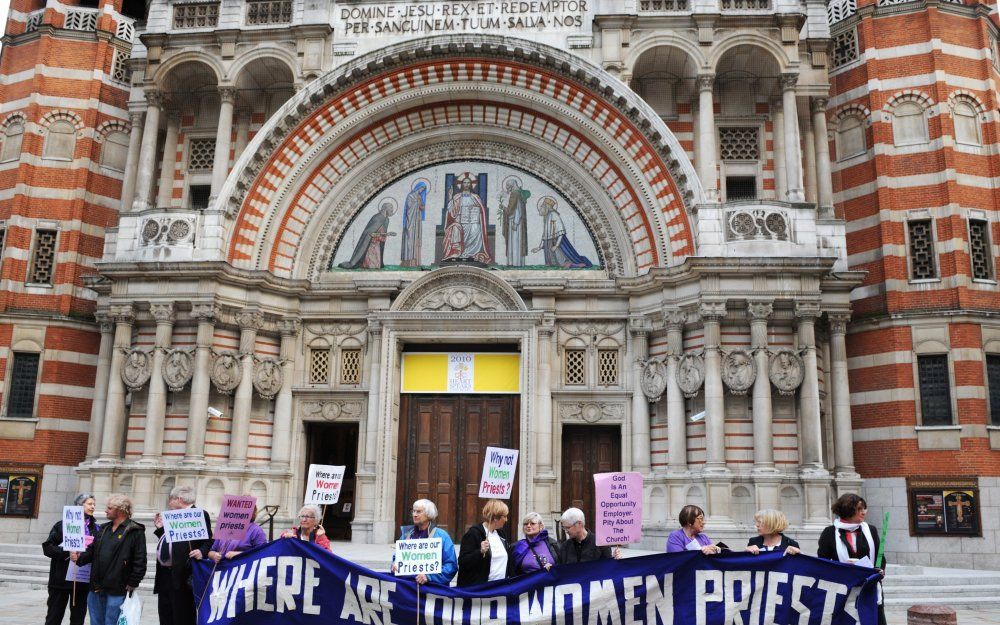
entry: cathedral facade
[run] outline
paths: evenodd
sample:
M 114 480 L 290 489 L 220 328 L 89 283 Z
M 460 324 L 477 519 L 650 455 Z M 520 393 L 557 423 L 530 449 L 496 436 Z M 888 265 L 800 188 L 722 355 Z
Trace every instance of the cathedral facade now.
M 415 498 L 430 497 L 453 535 L 478 520 L 478 488 L 487 446 L 519 449 L 512 521 L 535 510 L 550 522 L 569 505 L 594 513 L 593 473 L 631 470 L 644 475 L 644 546 L 659 549 L 685 503 L 705 507 L 714 537 L 745 538 L 757 508 L 781 508 L 807 543 L 828 523 L 832 498 L 871 487 L 873 513 L 891 510 L 893 532 L 924 540 L 990 541 L 999 461 L 990 414 L 999 420 L 992 365 L 1000 351 L 989 325 L 1000 305 L 995 280 L 997 217 L 988 192 L 929 204 L 901 184 L 921 185 L 921 156 L 967 162 L 978 174 L 931 168 L 943 194 L 992 168 L 995 96 L 967 86 L 954 100 L 972 107 L 964 126 L 941 124 L 950 87 L 915 96 L 917 78 L 873 78 L 881 62 L 919 45 L 876 38 L 876 20 L 955 13 L 995 41 L 993 21 L 975 5 L 838 6 L 783 0 L 569 0 L 156 2 L 138 9 L 109 0 L 92 7 L 15 1 L 2 54 L 4 264 L 6 383 L 0 433 L 10 480 L 35 477 L 35 515 L 0 517 L 0 532 L 41 532 L 72 490 L 129 493 L 142 517 L 159 510 L 173 485 L 194 484 L 202 507 L 217 510 L 224 493 L 251 493 L 289 523 L 301 503 L 309 463 L 347 466 L 341 500 L 323 512 L 333 538 L 389 543 Z M 954 409 L 947 424 L 906 407 L 940 403 L 941 353 L 902 336 L 910 332 L 944 341 L 944 384 Z M 907 258 L 921 271 L 937 245 L 938 282 L 907 277 Z M 949 150 L 948 133 L 978 131 L 980 150 Z M 990 276 L 974 278 L 970 257 L 986 258 Z M 941 288 L 954 295 L 955 303 L 932 314 Z M 947 450 L 931 467 L 920 460 L 923 449 Z M 991 48 L 974 50 L 992 81 Z M 943 213 L 968 236 L 942 233 Z M 976 454 L 976 472 L 965 470 L 965 451 Z

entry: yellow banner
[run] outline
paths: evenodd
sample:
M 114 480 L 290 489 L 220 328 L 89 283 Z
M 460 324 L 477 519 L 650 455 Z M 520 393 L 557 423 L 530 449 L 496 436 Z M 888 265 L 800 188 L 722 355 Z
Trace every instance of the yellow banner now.
M 498 394 L 520 393 L 520 355 L 516 353 L 403 353 L 401 393 L 453 393 Z

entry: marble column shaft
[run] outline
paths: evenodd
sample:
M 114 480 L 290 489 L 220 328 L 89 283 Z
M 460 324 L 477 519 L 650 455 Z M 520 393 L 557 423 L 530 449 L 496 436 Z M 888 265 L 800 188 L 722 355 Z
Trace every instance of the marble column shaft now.
M 291 450 L 292 411 L 293 403 L 292 391 L 294 371 L 294 360 L 296 341 L 300 326 L 300 320 L 287 318 L 282 321 L 281 328 L 281 341 L 280 350 L 282 377 L 281 387 L 276 398 L 271 457 L 273 465 L 280 470 L 288 469 Z
M 214 306 L 195 304 L 192 315 L 198 320 L 194 369 L 191 386 L 188 426 L 184 464 L 204 464 L 204 454 L 211 380 L 211 351 L 214 340 L 215 318 Z
M 173 304 L 153 304 L 151 308 L 156 324 L 155 344 L 147 400 L 143 447 L 141 461 L 148 462 L 157 462 L 161 458 L 162 452 L 167 394 L 166 384 L 162 374 L 166 351 L 171 346 L 174 317 Z
M 368 380 L 369 393 L 365 427 L 365 448 L 359 451 L 359 465 L 364 466 L 366 472 L 374 475 L 377 467 L 378 431 L 382 373 L 381 359 L 384 330 L 378 320 L 369 317 L 369 326 L 368 347 L 371 357 Z
M 143 113 L 139 111 L 129 111 L 131 125 L 120 204 L 120 212 L 126 212 L 131 209 L 135 195 L 136 179 L 139 165 L 140 151 L 143 134 Z
M 536 474 L 549 476 L 553 474 L 553 436 L 551 382 L 551 363 L 552 341 L 554 329 L 551 319 L 545 319 L 548 323 L 538 328 L 538 365 L 536 387 L 536 404 L 535 408 L 536 424 L 536 434 L 535 438 L 536 452 Z
M 817 199 L 816 160 L 816 147 L 815 138 L 810 117 L 807 110 L 805 114 L 799 121 L 802 134 L 803 169 L 804 189 L 805 201 L 809 203 L 816 203 Z
M 238 159 L 248 144 L 249 138 L 249 132 L 252 111 L 244 109 L 236 112 L 236 137 L 234 149 L 234 161 Z
M 787 194 L 785 199 L 790 202 L 804 202 L 801 156 L 796 95 L 795 87 L 798 79 L 798 74 L 783 74 L 781 78 L 783 118 L 784 124 L 784 151 L 785 155 Z
M 802 453 L 800 464 L 803 471 L 812 472 L 825 472 L 822 459 L 822 433 L 820 417 L 820 405 L 818 387 L 818 363 L 815 339 L 815 321 L 819 313 L 818 305 L 799 302 L 796 307 L 796 314 L 799 319 L 798 335 L 799 339 L 799 347 L 803 350 L 804 378 L 799 391 L 800 418 L 802 426 L 800 434 L 800 446 Z
M 632 319 L 632 388 L 633 386 L 631 423 L 632 439 L 632 470 L 647 475 L 651 469 L 650 450 L 650 423 L 649 402 L 642 390 L 640 382 L 642 378 L 643 364 L 648 357 L 648 335 L 649 329 L 648 322 L 642 318 Z
M 666 403 L 668 434 L 668 472 L 673 473 L 684 473 L 688 471 L 687 456 L 687 425 L 685 399 L 677 381 L 678 360 L 683 351 L 683 330 L 686 314 L 680 311 L 674 311 L 666 315 L 668 352 L 667 365 Z
M 220 111 L 216 139 L 210 195 L 213 200 L 217 197 L 228 175 L 230 153 L 232 138 L 234 105 L 237 93 L 235 88 L 220 88 Z
M 704 387 L 705 409 L 706 451 L 705 472 L 726 472 L 725 445 L 725 408 L 724 389 L 721 374 L 721 334 L 720 323 L 725 314 L 725 303 L 720 303 L 702 304 L 700 312 L 704 329 L 704 353 L 705 375 Z
M 159 186 L 156 207 L 161 208 L 169 207 L 172 201 L 176 164 L 176 156 L 180 123 L 180 115 L 176 112 L 168 112 L 167 116 L 166 131 L 163 153 L 160 168 Z
M 248 455 L 250 420 L 253 396 L 254 355 L 257 332 L 262 324 L 263 318 L 258 311 L 246 310 L 238 315 L 238 323 L 241 329 L 240 343 L 241 365 L 241 380 L 236 390 L 233 410 L 229 459 L 231 464 L 241 465 L 246 463 Z
M 832 388 L 830 388 L 833 420 L 835 472 L 839 476 L 857 478 L 853 454 L 853 430 L 851 414 L 846 343 L 846 326 L 850 318 L 850 314 L 830 314 L 830 351 Z
M 135 191 L 135 198 L 133 204 L 133 210 L 139 211 L 149 209 L 151 201 L 154 177 L 156 170 L 155 164 L 158 138 L 159 120 L 161 111 L 162 97 L 160 93 L 155 91 L 148 91 L 146 95 L 147 103 L 146 118 L 142 136 L 137 173 Z
M 775 174 L 775 196 L 777 200 L 782 201 L 786 200 L 787 194 L 786 167 L 784 149 L 784 120 L 783 111 L 780 100 L 772 104 L 772 123 L 773 155 L 773 163 Z
M 818 206 L 832 209 L 833 204 L 832 174 L 826 114 L 828 99 L 824 97 L 812 98 L 811 107 L 815 139 L 817 179 Z
M 774 470 L 772 396 L 769 375 L 768 334 L 768 320 L 773 312 L 773 305 L 769 302 L 751 302 L 748 307 L 751 318 L 751 346 L 753 350 L 757 371 L 752 391 L 752 403 L 754 443 L 754 472 L 770 471 Z
M 100 455 L 106 413 L 107 395 L 111 372 L 112 353 L 114 348 L 114 327 L 106 315 L 99 313 L 97 317 L 101 333 L 101 340 L 99 349 L 91 414 L 86 459 L 91 460 Z
M 699 93 L 698 134 L 698 171 L 708 200 L 713 200 L 717 198 L 717 172 L 716 137 L 713 94 L 715 74 L 702 74 L 697 77 Z
M 111 315 L 115 323 L 114 343 L 111 360 L 106 406 L 106 417 L 103 430 L 100 458 L 107 461 L 116 460 L 121 456 L 125 425 L 125 387 L 121 373 L 125 356 L 123 352 L 131 346 L 133 318 L 132 307 L 123 307 L 112 311 Z

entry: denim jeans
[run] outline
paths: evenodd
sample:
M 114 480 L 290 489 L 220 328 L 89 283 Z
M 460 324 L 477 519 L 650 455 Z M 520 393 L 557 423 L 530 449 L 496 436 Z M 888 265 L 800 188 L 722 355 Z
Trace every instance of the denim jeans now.
M 88 596 L 88 607 L 91 625 L 116 625 L 126 595 L 109 595 L 105 592 L 90 592 Z

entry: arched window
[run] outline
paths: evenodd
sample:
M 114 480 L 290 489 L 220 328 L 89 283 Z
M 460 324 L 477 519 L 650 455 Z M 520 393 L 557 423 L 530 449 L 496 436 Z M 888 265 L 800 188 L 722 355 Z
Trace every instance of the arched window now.
M 3 142 L 0 152 L 0 161 L 4 162 L 9 161 L 17 160 L 20 155 L 24 130 L 24 125 L 22 121 L 16 120 L 8 124 L 4 131 L 2 140 Z
M 124 171 L 126 166 L 129 138 L 127 134 L 121 131 L 112 131 L 105 137 L 101 151 L 100 165 L 118 171 Z
M 43 157 L 57 159 L 72 159 L 75 150 L 76 140 L 76 130 L 74 124 L 67 120 L 57 120 L 52 122 L 47 131 L 46 138 L 43 150 Z
M 837 160 L 843 160 L 861 154 L 865 153 L 867 148 L 866 143 L 864 123 L 861 115 L 849 115 L 841 120 L 837 126 L 836 141 Z
M 952 110 L 955 140 L 960 143 L 971 145 L 982 145 L 980 127 L 976 109 L 972 103 L 964 99 L 960 99 L 955 104 Z
M 928 139 L 928 130 L 923 108 L 918 102 L 906 101 L 897 105 L 893 112 L 893 129 L 894 145 L 899 146 L 926 143 Z

